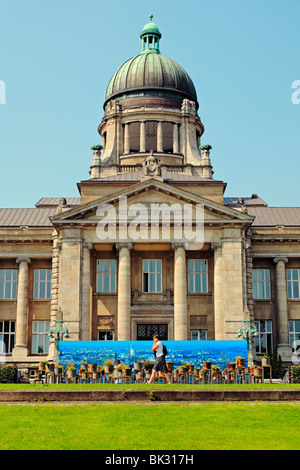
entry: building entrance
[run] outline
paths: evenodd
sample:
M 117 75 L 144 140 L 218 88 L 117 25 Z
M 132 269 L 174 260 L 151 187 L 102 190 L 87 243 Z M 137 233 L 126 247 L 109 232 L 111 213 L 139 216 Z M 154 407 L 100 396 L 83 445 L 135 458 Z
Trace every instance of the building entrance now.
M 152 340 L 154 334 L 158 334 L 161 340 L 167 340 L 168 338 L 168 325 L 166 324 L 138 324 L 137 327 L 137 340 Z

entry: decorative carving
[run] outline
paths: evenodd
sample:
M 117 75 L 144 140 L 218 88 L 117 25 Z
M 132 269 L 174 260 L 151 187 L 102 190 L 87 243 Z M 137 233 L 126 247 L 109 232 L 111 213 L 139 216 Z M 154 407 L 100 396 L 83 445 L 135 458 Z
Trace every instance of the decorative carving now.
M 195 102 L 193 101 L 187 100 L 189 99 L 184 99 L 181 106 L 181 111 L 183 114 L 187 114 L 196 115 L 196 109 Z
M 92 250 L 93 248 L 93 243 L 87 242 L 83 244 L 83 247 L 89 249 L 87 250 Z
M 218 248 L 222 248 L 222 243 L 220 242 L 211 242 L 211 246 L 212 250 L 217 250 Z
M 185 250 L 186 244 L 183 242 L 175 242 L 171 244 L 173 250 L 176 250 L 178 248 L 184 248 Z
M 16 259 L 16 263 L 18 263 L 18 264 L 22 262 L 26 262 L 28 265 L 31 261 L 31 259 L 26 257 L 20 257 Z
M 191 315 L 190 320 L 190 326 L 193 327 L 201 327 L 206 326 L 206 316 L 200 315 Z
M 153 151 L 154 150 L 151 150 L 149 155 L 144 159 L 142 167 L 142 175 L 145 176 L 151 176 L 149 177 L 156 176 L 161 176 L 161 167 L 160 162 L 158 158 L 154 156 Z
M 284 262 L 285 264 L 288 263 L 288 258 L 284 257 L 276 257 L 275 259 L 274 257 L 274 262 L 276 263 L 280 262 Z
M 114 99 L 116 100 L 111 100 L 108 104 L 107 109 L 107 113 L 112 113 L 120 114 L 122 112 L 122 108 L 120 104 L 118 99 Z
M 129 249 L 130 250 L 131 250 L 133 246 L 132 243 L 122 242 L 117 242 L 115 245 L 117 250 L 119 250 L 124 247 Z
M 58 206 L 57 205 L 56 213 L 60 213 L 64 211 L 69 209 L 69 207 L 68 207 L 66 198 L 62 197 L 63 198 L 60 198 Z
M 115 324 L 115 320 L 114 316 L 99 316 L 98 319 L 98 326 L 104 328 L 110 329 L 114 328 Z

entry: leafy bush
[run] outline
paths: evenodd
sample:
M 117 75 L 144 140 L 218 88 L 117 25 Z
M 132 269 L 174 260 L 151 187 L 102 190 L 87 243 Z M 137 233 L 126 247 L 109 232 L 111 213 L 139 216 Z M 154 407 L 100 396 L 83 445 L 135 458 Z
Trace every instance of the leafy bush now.
M 6 365 L 2 365 L 1 367 L 0 365 L 0 383 L 17 383 L 18 379 L 17 378 L 17 368 L 13 366 Z
M 274 351 L 271 357 L 272 373 L 273 378 L 282 378 L 284 374 L 284 372 L 282 364 L 282 359 L 280 355 L 277 355 L 277 351 Z
M 290 376 L 290 382 L 296 384 L 300 383 L 300 366 L 294 366 L 296 365 L 292 366 L 291 365 Z

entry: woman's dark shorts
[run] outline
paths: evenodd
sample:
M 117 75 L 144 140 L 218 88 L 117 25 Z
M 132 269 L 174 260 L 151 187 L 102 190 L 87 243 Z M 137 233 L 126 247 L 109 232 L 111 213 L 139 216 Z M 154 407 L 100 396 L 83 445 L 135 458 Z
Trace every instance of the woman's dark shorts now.
M 166 356 L 162 355 L 157 358 L 153 367 L 154 370 L 159 371 L 165 373 L 167 373 L 168 372 L 166 364 L 165 357 Z

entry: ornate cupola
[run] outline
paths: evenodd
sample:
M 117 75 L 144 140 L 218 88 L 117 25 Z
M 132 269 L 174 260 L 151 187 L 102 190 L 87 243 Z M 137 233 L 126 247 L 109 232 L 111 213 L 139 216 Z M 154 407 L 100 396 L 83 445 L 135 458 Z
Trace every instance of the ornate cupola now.
M 157 25 L 152 21 L 153 15 L 149 15 L 149 17 L 150 21 L 144 27 L 140 35 L 140 37 L 142 40 L 142 49 L 141 54 L 148 53 L 155 53 L 159 54 L 160 53 L 159 46 L 159 41 L 162 35 L 161 34 Z
M 170 174 L 175 176 L 176 172 L 192 175 L 198 178 L 212 178 L 212 172 L 207 170 L 207 162 L 205 161 L 205 172 L 202 167 L 200 145 L 204 127 L 197 113 L 199 106 L 194 85 L 190 77 L 183 67 L 175 61 L 160 53 L 160 40 L 162 35 L 158 27 L 153 21 L 153 15 L 149 15 L 149 21 L 143 28 L 140 34 L 142 45 L 141 53 L 123 63 L 113 75 L 107 87 L 104 105 L 104 116 L 98 128 L 102 141 L 101 161 L 97 163 L 97 171 L 94 162 L 90 177 L 95 180 L 95 174 L 101 178 L 113 175 L 119 175 L 129 171 L 138 181 L 141 177 L 143 164 L 150 155 L 159 162 L 162 176 L 168 172 L 168 179 L 172 180 Z

